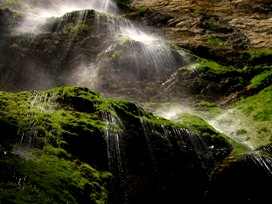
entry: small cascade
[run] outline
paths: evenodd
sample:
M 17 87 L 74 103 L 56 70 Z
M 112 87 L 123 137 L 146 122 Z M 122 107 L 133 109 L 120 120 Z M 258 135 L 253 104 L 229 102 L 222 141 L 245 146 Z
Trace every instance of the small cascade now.
M 46 93 L 44 94 L 36 94 L 34 97 L 34 99 L 31 99 L 29 103 L 31 104 L 30 109 L 36 108 L 39 109 L 39 112 L 47 112 L 55 110 L 55 101 L 57 97 L 57 93 L 50 94 Z
M 93 89 L 108 97 L 123 98 L 129 98 L 130 94 L 133 99 L 148 96 L 148 88 L 157 90 L 153 94 L 160 94 L 162 84 L 173 75 L 181 67 L 191 63 L 188 57 L 189 54 L 178 48 L 154 34 L 150 34 L 140 27 L 135 26 L 132 22 L 124 18 L 111 15 L 106 15 L 107 21 L 107 29 L 103 28 L 103 32 L 108 34 L 103 42 L 104 47 L 99 54 L 96 55 L 96 60 L 86 65 L 81 65 L 74 69 L 73 73 L 69 78 L 70 81 L 74 81 L 78 85 L 83 85 Z M 105 17 L 96 12 L 95 25 L 106 26 L 100 22 L 105 22 Z M 83 72 L 88 74 L 82 77 L 79 73 Z M 137 96 L 139 95 L 146 95 L 144 96 Z
M 141 150 L 141 154 L 143 157 L 136 166 L 136 163 L 134 169 L 129 171 L 130 175 L 132 170 L 132 172 L 137 175 L 145 174 L 148 178 L 148 185 L 150 185 L 150 189 L 145 188 L 144 190 L 151 195 L 154 194 L 154 198 L 151 199 L 147 196 L 149 202 L 155 201 L 157 203 L 172 203 L 182 196 L 182 201 L 196 201 L 193 196 L 199 194 L 203 191 L 205 185 L 209 184 L 209 174 L 215 163 L 211 150 L 201 136 L 185 129 L 173 128 L 169 126 L 157 125 L 151 123 L 143 119 L 141 120 L 142 128 L 139 129 L 139 135 L 133 136 L 133 143 L 135 151 Z M 136 162 L 134 156 L 130 155 L 129 162 Z M 179 188 L 174 188 L 177 184 Z M 142 198 L 138 200 L 140 204 Z M 145 163 L 144 167 L 140 167 Z M 202 183 L 202 185 L 197 184 Z
M 123 41 L 128 40 L 131 51 L 135 54 L 135 59 L 133 59 L 136 63 L 138 69 L 142 68 L 146 70 L 151 69 L 151 72 L 155 73 L 160 76 L 163 76 L 168 69 L 168 76 L 176 71 L 180 67 L 184 65 L 190 63 L 186 57 L 186 53 L 176 49 L 167 42 L 160 37 L 156 35 L 147 33 L 143 31 L 138 27 L 131 22 L 127 20 L 120 21 L 120 32 L 116 34 L 117 39 Z
M 162 131 L 167 137 L 169 142 L 169 146 L 171 146 L 172 140 L 176 141 L 180 144 L 181 144 L 180 148 L 186 148 L 190 149 L 191 153 L 197 158 L 202 170 L 205 171 L 206 177 L 211 172 L 208 172 L 214 164 L 215 163 L 211 150 L 212 147 L 208 147 L 206 143 L 203 138 L 198 134 L 190 131 L 186 129 L 178 129 L 180 128 L 174 129 L 167 129 L 162 126 L 161 127 Z
M 35 119 L 37 116 L 35 112 L 40 113 L 42 113 L 55 110 L 54 109 L 54 101 L 56 97 L 56 95 L 40 94 L 36 94 L 33 99 L 32 97 L 28 100 L 29 108 L 28 112 L 25 118 L 23 128 L 17 130 L 18 139 L 14 146 L 13 145 L 12 153 L 15 154 L 19 155 L 27 160 L 29 156 L 29 152 L 36 144 L 36 137 L 38 136 L 37 125 Z M 35 118 L 33 119 L 30 118 Z
M 156 159 L 155 158 L 151 141 L 152 141 L 152 138 L 150 134 L 151 133 L 154 131 L 152 126 L 148 122 L 141 118 L 141 120 L 140 118 L 141 123 L 145 138 L 146 142 L 147 148 L 149 152 L 151 159 L 152 162 L 154 167 L 154 172 L 157 173 L 158 169 L 156 168 L 158 168 L 156 163 Z
M 115 30 L 112 31 L 115 37 L 116 44 L 114 44 L 105 51 L 105 55 L 111 55 L 114 53 L 119 53 L 119 57 L 114 60 L 118 65 L 124 67 L 122 71 L 128 76 L 134 73 L 133 78 L 136 80 L 145 80 L 154 81 L 157 77 L 158 79 L 163 78 L 164 80 L 176 71 L 180 67 L 190 63 L 186 57 L 186 53 L 173 47 L 167 42 L 160 37 L 154 34 L 149 34 L 140 27 L 138 27 L 128 20 L 120 17 L 116 19 L 116 17 L 111 19 Z
M 269 176 L 272 176 L 272 159 L 270 158 L 268 158 L 262 157 L 258 155 L 253 155 L 255 156 L 247 157 L 247 160 L 249 163 L 252 162 L 256 165 L 257 168 L 259 168 L 264 171 L 265 174 Z
M 106 111 L 102 111 L 101 113 L 102 119 L 106 122 L 106 126 L 104 134 L 107 148 L 107 152 L 109 171 L 112 172 L 115 178 L 113 182 L 112 183 L 113 186 L 111 194 L 114 197 L 110 199 L 113 201 L 118 201 L 122 200 L 123 202 L 122 203 L 126 204 L 127 202 L 126 183 L 126 173 L 123 162 L 122 149 L 122 138 L 121 138 L 119 126 L 120 120 L 117 120 L 115 116 L 112 116 L 110 112 Z
M 27 176 L 26 176 L 21 177 L 21 175 L 17 175 L 16 172 L 14 172 L 13 177 L 13 178 L 15 182 L 15 184 L 16 182 L 18 186 L 23 186 L 27 180 Z

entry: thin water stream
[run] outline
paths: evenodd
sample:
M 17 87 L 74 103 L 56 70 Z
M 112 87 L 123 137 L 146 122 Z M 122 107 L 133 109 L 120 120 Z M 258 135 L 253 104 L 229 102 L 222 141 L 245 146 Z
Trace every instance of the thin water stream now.
M 29 13 L 24 22 L 17 30 L 20 32 L 39 32 L 39 30 L 48 17 L 55 16 L 55 17 L 62 16 L 68 12 L 79 10 L 83 10 L 78 16 L 79 22 L 84 22 L 85 18 L 84 10 L 92 9 L 97 11 L 95 19 L 97 28 L 99 29 L 101 19 L 106 17 L 108 24 L 108 32 L 113 35 L 107 37 L 111 44 L 100 51 L 96 58 L 91 60 L 87 63 L 81 62 L 75 66 L 67 80 L 72 85 L 86 86 L 99 91 L 106 96 L 115 96 L 119 94 L 123 94 L 123 98 L 127 97 L 128 91 L 137 88 L 139 92 L 143 92 L 147 89 L 154 88 L 149 84 L 153 82 L 159 91 L 165 81 L 175 73 L 179 67 L 190 64 L 190 60 L 187 57 L 187 53 L 175 48 L 158 36 L 148 34 L 128 20 L 122 17 L 118 16 L 118 9 L 114 2 L 110 0 L 80 1 L 67 1 L 52 8 L 40 9 Z M 123 156 L 122 135 L 112 127 L 118 128 L 120 125 L 118 119 L 107 112 L 102 112 L 102 118 L 106 124 L 104 135 L 105 142 L 107 147 L 108 167 L 114 173 L 119 183 L 116 183 L 122 197 L 123 203 L 127 203 L 127 174 Z M 193 134 L 182 129 L 172 130 L 167 129 L 161 125 L 160 133 L 167 144 L 170 152 L 166 152 L 171 158 L 175 157 L 172 148 L 174 145 L 170 139 L 177 141 L 179 144 L 190 145 L 192 151 L 195 151 L 195 159 L 203 169 L 203 174 L 208 175 L 209 165 L 213 165 L 214 161 L 209 148 L 198 134 Z M 152 168 L 156 173 L 155 178 L 158 174 L 158 162 L 152 145 L 150 133 L 158 131 L 154 129 L 145 121 L 141 120 L 142 129 L 151 163 Z M 53 110 L 50 104 L 54 97 L 45 95 L 41 96 L 37 95 L 30 103 L 32 108 L 40 108 L 41 112 Z M 24 146 L 31 149 L 32 143 L 32 136 L 35 132 L 35 124 L 30 122 L 29 129 L 34 132 L 18 132 L 19 138 L 17 146 Z M 265 160 L 260 157 L 254 157 L 251 162 L 261 167 L 270 174 L 272 170 L 270 160 Z M 244 143 L 253 149 L 253 145 L 246 141 L 246 138 L 239 139 L 236 134 L 232 138 Z M 72 41 L 78 33 L 73 33 L 69 36 L 72 42 L 66 48 L 72 51 L 73 47 Z M 169 119 L 177 114 L 177 110 L 172 112 L 169 110 L 163 114 L 168 114 Z M 58 59 L 63 62 L 68 54 L 68 50 Z M 21 148 L 14 149 L 14 154 L 24 154 Z M 23 178 L 17 179 L 19 184 L 23 182 Z M 179 145 L 176 151 L 180 154 L 181 150 Z M 219 130 L 220 130 L 216 123 L 211 124 Z

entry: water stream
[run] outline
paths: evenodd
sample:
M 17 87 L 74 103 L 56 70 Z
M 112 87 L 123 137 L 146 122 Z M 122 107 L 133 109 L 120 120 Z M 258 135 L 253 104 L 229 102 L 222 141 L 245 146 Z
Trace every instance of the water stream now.
M 68 85 L 85 86 L 97 91 L 106 96 L 125 99 L 125 98 L 132 99 L 136 102 L 142 98 L 147 101 L 153 95 L 159 95 L 165 83 L 180 67 L 191 63 L 188 57 L 188 53 L 165 40 L 157 33 L 156 29 L 136 24 L 120 15 L 117 7 L 114 1 L 107 0 L 99 1 L 65 1 L 44 7 L 33 5 L 35 9 L 29 9 L 23 22 L 17 27 L 16 32 L 20 34 L 25 34 L 28 38 L 32 38 L 31 45 L 35 46 L 35 41 L 48 32 L 44 27 L 54 19 L 58 19 L 58 25 L 53 25 L 49 32 L 56 36 L 55 40 L 43 40 L 44 47 L 43 51 L 45 51 L 42 57 L 46 57 L 51 60 L 45 63 L 45 59 L 39 59 L 31 61 L 20 76 L 28 78 L 32 75 L 31 80 L 23 80 L 28 89 L 34 88 L 35 89 L 42 87 L 44 89 L 62 85 Z M 56 46 L 60 47 L 61 51 L 52 56 L 50 52 L 54 52 Z M 88 36 L 84 36 L 84 40 L 81 32 L 85 29 L 89 31 Z M 34 81 L 34 75 L 41 79 Z M 46 38 L 52 38 L 51 34 Z M 95 12 L 91 12 L 92 8 Z M 78 44 L 79 40 L 83 40 Z
M 64 16 L 69 20 L 68 12 L 79 10 L 76 22 L 84 23 L 91 9 L 96 10 L 95 17 L 94 28 L 97 28 L 95 35 L 99 35 L 100 22 L 106 19 L 107 34 L 103 49 L 94 54 L 96 57 L 90 57 L 84 61 L 79 60 L 65 76 L 62 85 L 70 85 L 85 86 L 98 91 L 107 96 L 120 96 L 123 98 L 138 95 L 133 99 L 142 97 L 142 100 L 150 100 L 144 96 L 148 88 L 152 92 L 155 85 L 158 91 L 163 85 L 165 81 L 175 74 L 179 67 L 190 64 L 190 60 L 187 57 L 188 54 L 178 49 L 162 38 L 135 25 L 130 21 L 118 15 L 118 9 L 113 0 L 98 0 L 88 1 L 84 0 L 72 1 L 67 0 L 60 4 L 44 9 L 41 7 L 34 11 L 34 8 L 26 17 L 24 22 L 17 28 L 17 32 L 33 33 L 39 33 L 41 28 L 48 18 L 53 16 L 55 17 Z M 167 166 L 169 161 L 173 163 L 180 160 L 175 158 L 177 154 L 184 156 L 184 148 L 189 147 L 195 163 L 191 162 L 190 158 L 186 158 L 190 164 L 192 169 L 184 169 L 177 164 L 175 167 L 179 176 L 179 170 L 184 170 L 185 174 L 191 171 L 194 171 L 193 166 L 202 167 L 201 172 L 197 172 L 206 179 L 209 173 L 207 169 L 215 163 L 210 150 L 203 138 L 184 129 L 168 129 L 163 126 L 157 127 L 152 127 L 148 122 L 141 119 L 140 122 L 141 127 L 138 137 L 142 136 L 145 141 L 146 155 L 148 155 L 147 164 L 140 164 L 153 168 L 153 175 L 155 181 L 149 182 L 165 182 L 159 176 L 159 161 L 161 166 Z M 106 124 L 104 135 L 105 142 L 107 150 L 108 167 L 117 179 L 117 183 L 114 183 L 114 189 L 119 191 L 114 199 L 123 201 L 123 203 L 128 203 L 127 187 L 128 185 L 127 171 L 123 156 L 124 152 L 122 133 L 117 130 L 122 129 L 120 121 L 117 117 L 117 114 L 113 116 L 110 112 L 104 111 L 102 117 Z M 33 135 L 35 135 L 35 123 L 29 121 L 29 132 L 18 131 L 19 140 L 13 151 L 14 153 L 26 157 L 23 146 L 27 149 L 33 147 Z M 50 111 L 54 109 L 53 104 L 54 96 L 42 95 L 36 95 L 34 99 L 29 102 L 31 108 L 37 108 L 42 112 Z M 75 49 L 73 43 L 77 36 L 77 32 L 68 33 L 70 42 L 67 45 L 66 53 L 61 53 L 57 58 L 58 64 L 64 63 L 69 57 L 70 51 Z M 154 151 L 152 141 L 153 133 L 157 135 L 160 139 L 165 141 L 167 147 L 165 151 L 166 156 L 161 160 L 159 150 Z M 249 161 L 264 169 L 266 173 L 271 174 L 272 170 L 272 164 L 271 160 L 256 156 Z M 244 142 L 253 150 L 253 146 L 245 140 L 240 141 L 235 134 L 232 138 L 240 142 Z M 168 114 L 177 114 L 177 109 L 173 113 L 168 109 Z M 23 183 L 22 178 L 16 179 L 18 183 Z M 61 30 L 61 24 L 55 31 Z M 159 192 L 166 189 L 155 189 Z M 53 67 L 57 74 L 58 68 Z M 160 173 L 164 176 L 166 171 Z M 192 192 L 195 186 L 192 185 Z M 216 122 L 211 125 L 216 126 Z M 174 178 L 171 174 L 170 179 Z M 165 180 L 168 180 L 167 174 Z

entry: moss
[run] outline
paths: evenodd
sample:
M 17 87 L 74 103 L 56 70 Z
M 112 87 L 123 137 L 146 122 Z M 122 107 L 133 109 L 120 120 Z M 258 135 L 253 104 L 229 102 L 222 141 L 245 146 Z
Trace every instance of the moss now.
M 270 70 L 266 70 L 257 75 L 256 75 L 251 79 L 250 83 L 247 87 L 248 90 L 252 91 L 252 90 L 256 91 L 261 90 L 265 88 L 271 84 L 272 82 L 272 68 L 271 66 Z
M 202 69 L 207 69 L 211 72 L 214 72 L 216 74 L 226 74 L 234 71 L 234 69 L 230 67 L 223 66 L 211 60 L 208 60 L 199 58 L 197 61 L 196 68 L 201 70 Z
M 116 51 L 110 56 L 109 61 L 111 61 L 115 60 L 120 57 L 121 53 L 121 51 Z
M 238 109 L 242 111 L 247 115 L 255 120 L 264 121 L 272 121 L 271 112 L 272 114 L 272 109 L 271 105 L 272 101 L 272 88 L 271 86 L 263 90 L 258 94 L 241 100 L 236 104 Z
M 5 0 L 1 2 L 0 3 L 0 8 L 9 9 L 13 12 L 18 12 L 22 13 L 24 16 L 25 14 L 23 14 L 27 8 L 28 10 L 29 6 L 24 1 L 20 0 Z
M 220 138 L 229 142 L 233 148 L 231 154 L 233 156 L 236 158 L 240 158 L 243 155 L 251 151 L 247 146 L 241 143 L 236 141 L 230 137 L 221 133 L 210 125 L 202 118 L 198 116 L 186 113 L 179 115 L 180 120 L 182 123 L 187 125 L 187 128 L 194 132 L 198 132 L 199 134 L 204 136 L 208 140 L 212 140 L 212 138 L 217 138 L 215 139 L 220 140 Z M 222 151 L 229 151 L 227 147 L 225 145 L 223 146 L 222 147 Z M 215 154 L 219 154 L 220 149 L 216 148 L 217 153 Z M 219 142 L 215 142 L 212 144 L 216 144 Z M 221 154 L 225 155 L 227 154 L 223 154 L 224 152 Z
M 204 133 L 213 133 L 217 131 L 209 125 L 208 124 L 205 120 L 198 116 L 186 113 L 183 113 L 178 115 L 179 120 L 183 122 L 182 123 L 186 124 L 189 128 L 191 130 L 195 132 Z
M 272 96 L 271 93 L 271 86 L 266 88 L 257 94 L 253 96 L 247 97 L 238 101 L 234 104 L 232 109 L 222 112 L 222 115 L 217 118 L 213 119 L 218 121 L 218 125 L 231 135 L 237 138 L 239 142 L 243 141 L 252 148 L 256 148 L 260 146 L 269 144 L 271 141 L 271 131 L 272 133 L 271 124 L 272 120 L 271 115 L 272 111 L 271 106 L 272 101 L 271 100 Z M 232 134 L 230 130 L 234 131 Z
M 140 5 L 139 7 L 138 5 L 138 9 L 140 12 L 144 12 L 148 10 L 149 8 L 148 7 L 144 5 Z
M 201 59 L 203 58 L 197 58 L 195 63 L 180 68 L 178 74 L 179 79 L 181 86 L 189 90 L 190 93 L 194 95 L 203 95 L 210 98 L 214 98 L 215 101 L 217 97 L 229 95 L 234 92 L 241 91 L 247 85 L 247 81 L 245 80 L 241 71 L 232 67 L 227 66 L 223 66 L 211 60 Z
M 168 160 L 173 157 L 173 151 L 178 153 L 177 159 L 193 154 L 194 162 L 200 160 L 197 156 L 195 144 L 206 145 L 216 162 L 221 162 L 228 154 L 239 155 L 248 151 L 243 145 L 230 139 L 213 128 L 203 118 L 187 113 L 179 113 L 176 121 L 171 121 L 147 111 L 128 101 L 102 98 L 99 94 L 84 87 L 59 87 L 45 91 L 13 93 L 0 92 L 0 99 L 0 127 L 9 131 L 8 135 L 1 136 L 0 163 L 7 168 L 0 172 L 2 178 L 0 185 L 5 189 L 0 201 L 17 202 L 21 199 L 25 202 L 32 203 L 40 199 L 45 203 L 106 203 L 108 198 L 108 185 L 112 177 L 108 170 L 108 161 L 109 145 L 105 140 L 105 133 L 118 133 L 120 144 L 118 151 L 130 158 L 127 170 L 134 174 L 134 166 L 147 165 L 143 168 L 150 168 L 149 164 L 142 164 L 143 161 L 148 163 L 155 158 L 160 167 L 167 168 Z M 203 101 L 198 104 L 199 111 L 219 108 L 214 104 Z M 14 181 L 13 171 L 18 179 Z M 265 129 L 262 125 L 262 133 L 266 133 Z M 144 148 L 138 152 L 138 147 Z M 15 196 L 14 188 L 18 192 Z M 108 134 L 109 137 L 117 134 Z
M 206 119 L 204 120 L 208 120 L 221 114 L 225 111 L 217 105 L 217 104 L 205 101 L 201 101 L 195 104 L 194 105 L 195 114 L 197 114 L 204 118 Z
M 8 171 L 1 172 L 2 175 L 14 173 L 18 178 L 15 182 L 11 174 L 7 182 L 1 182 L 1 187 L 5 189 L 0 201 L 13 202 L 34 203 L 40 201 L 46 203 L 105 203 L 107 199 L 106 180 L 109 174 L 101 173 L 97 171 L 84 162 L 80 162 L 74 161 L 71 153 L 76 154 L 68 143 L 67 135 L 80 137 L 93 136 L 105 128 L 104 122 L 99 119 L 98 109 L 93 104 L 99 105 L 103 101 L 98 94 L 82 87 L 60 87 L 48 91 L 11 93 L 0 92 L 1 98 L 1 108 L 0 121 L 1 127 L 9 128 L 18 128 L 5 139 L 2 136 L 1 140 L 4 144 L 1 151 L 5 151 L 7 154 L 4 158 L 0 160 L 1 166 L 5 166 Z M 87 108 L 81 107 L 81 102 L 85 105 L 93 105 Z M 13 150 L 19 157 L 11 154 Z M 9 147 L 9 143 L 14 144 Z M 10 141 L 6 144 L 5 145 L 5 141 Z
M 272 59 L 271 61 L 272 55 L 272 50 L 270 49 L 256 49 L 252 50 L 248 50 L 248 52 L 250 55 L 250 57 L 248 61 L 248 64 L 253 65 L 264 64 L 271 65 L 272 63 Z
M 243 129 L 239 129 L 237 130 L 236 131 L 236 135 L 241 135 L 247 133 L 247 131 Z
M 204 14 L 207 12 L 201 7 L 196 7 L 193 12 L 196 14 Z
M 221 46 L 222 45 L 222 41 L 218 38 L 211 36 L 208 38 L 208 42 L 207 43 L 212 46 Z M 216 22 L 215 24 L 214 22 L 213 26 L 217 26 Z
M 1 172 L 1 179 L 5 174 L 5 178 L 1 180 L 1 188 L 2 192 L 0 198 L 1 202 L 24 203 L 74 203 L 100 203 L 106 202 L 107 199 L 106 182 L 110 175 L 102 172 L 99 172 L 91 167 L 87 164 L 83 163 L 79 165 L 75 161 L 71 161 L 56 157 L 47 151 L 33 150 L 30 157 L 26 160 L 14 155 L 10 155 L 0 160 L 2 166 L 4 166 L 6 170 Z

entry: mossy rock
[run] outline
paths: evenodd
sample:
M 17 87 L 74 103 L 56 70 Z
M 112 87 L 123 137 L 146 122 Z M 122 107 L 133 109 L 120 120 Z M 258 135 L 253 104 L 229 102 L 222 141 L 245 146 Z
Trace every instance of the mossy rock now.
M 201 136 L 186 129 L 184 125 L 172 122 L 161 117 L 155 116 L 131 102 L 103 98 L 97 93 L 83 87 L 58 87 L 51 90 L 13 93 L 1 92 L 0 109 L 0 125 L 7 134 L 1 135 L 1 165 L 7 167 L 1 173 L 3 194 L 0 201 L 7 202 L 18 202 L 21 198 L 26 202 L 35 202 L 40 199 L 45 203 L 64 203 L 68 202 L 77 203 L 103 203 L 110 199 L 115 199 L 113 189 L 120 188 L 120 180 L 131 178 L 136 183 L 135 179 L 142 172 L 148 178 L 142 187 L 151 193 L 147 186 L 165 185 L 170 187 L 173 183 L 167 181 L 175 176 L 182 178 L 184 176 L 178 176 L 179 169 L 193 177 L 198 171 L 202 172 L 198 158 L 202 151 L 197 149 L 196 144 L 202 145 Z M 205 167 L 209 172 L 215 166 L 210 158 L 214 154 L 204 146 L 206 158 L 209 164 Z M 220 155 L 220 160 L 229 154 L 231 150 L 228 142 L 219 138 L 210 140 L 209 145 L 223 140 L 228 150 Z M 199 167 L 194 172 L 190 172 L 190 167 L 186 165 L 178 166 L 179 159 L 189 164 L 192 162 Z M 158 184 L 152 172 L 154 165 L 159 168 L 162 180 Z M 137 193 L 142 199 L 140 191 L 132 188 L 128 193 L 130 199 L 136 199 L 131 195 Z M 125 175 L 120 175 L 120 163 L 126 171 Z M 122 200 L 122 192 L 116 193 L 116 199 Z M 166 195 L 164 191 L 155 191 L 154 194 L 161 193 Z M 164 170 L 170 174 L 163 176 Z M 168 143 L 172 144 L 171 151 Z M 173 154 L 180 155 L 172 158 Z M 19 193 L 14 195 L 16 189 Z M 206 178 L 198 177 L 202 180 Z
M 194 201 L 205 201 L 203 196 L 210 183 L 209 177 L 231 154 L 238 162 L 241 155 L 247 154 L 248 150 L 243 148 L 211 127 L 201 117 L 182 115 L 183 122 L 173 122 L 162 117 L 156 116 L 131 102 L 100 97 L 98 93 L 84 87 L 58 87 L 53 89 L 43 91 L 21 92 L 16 93 L 0 92 L 0 127 L 9 133 L 1 135 L 0 159 L 1 165 L 6 167 L 1 171 L 1 202 L 19 202 L 19 200 L 30 203 L 40 200 L 44 203 L 98 203 L 134 201 L 141 202 L 146 199 L 150 201 L 155 197 L 156 202 L 174 201 L 177 197 L 177 189 L 172 187 L 183 181 L 182 191 L 186 192 L 183 199 L 191 200 L 193 191 L 195 196 Z M 193 190 L 197 187 L 197 195 Z M 239 148 L 239 154 L 235 154 Z

